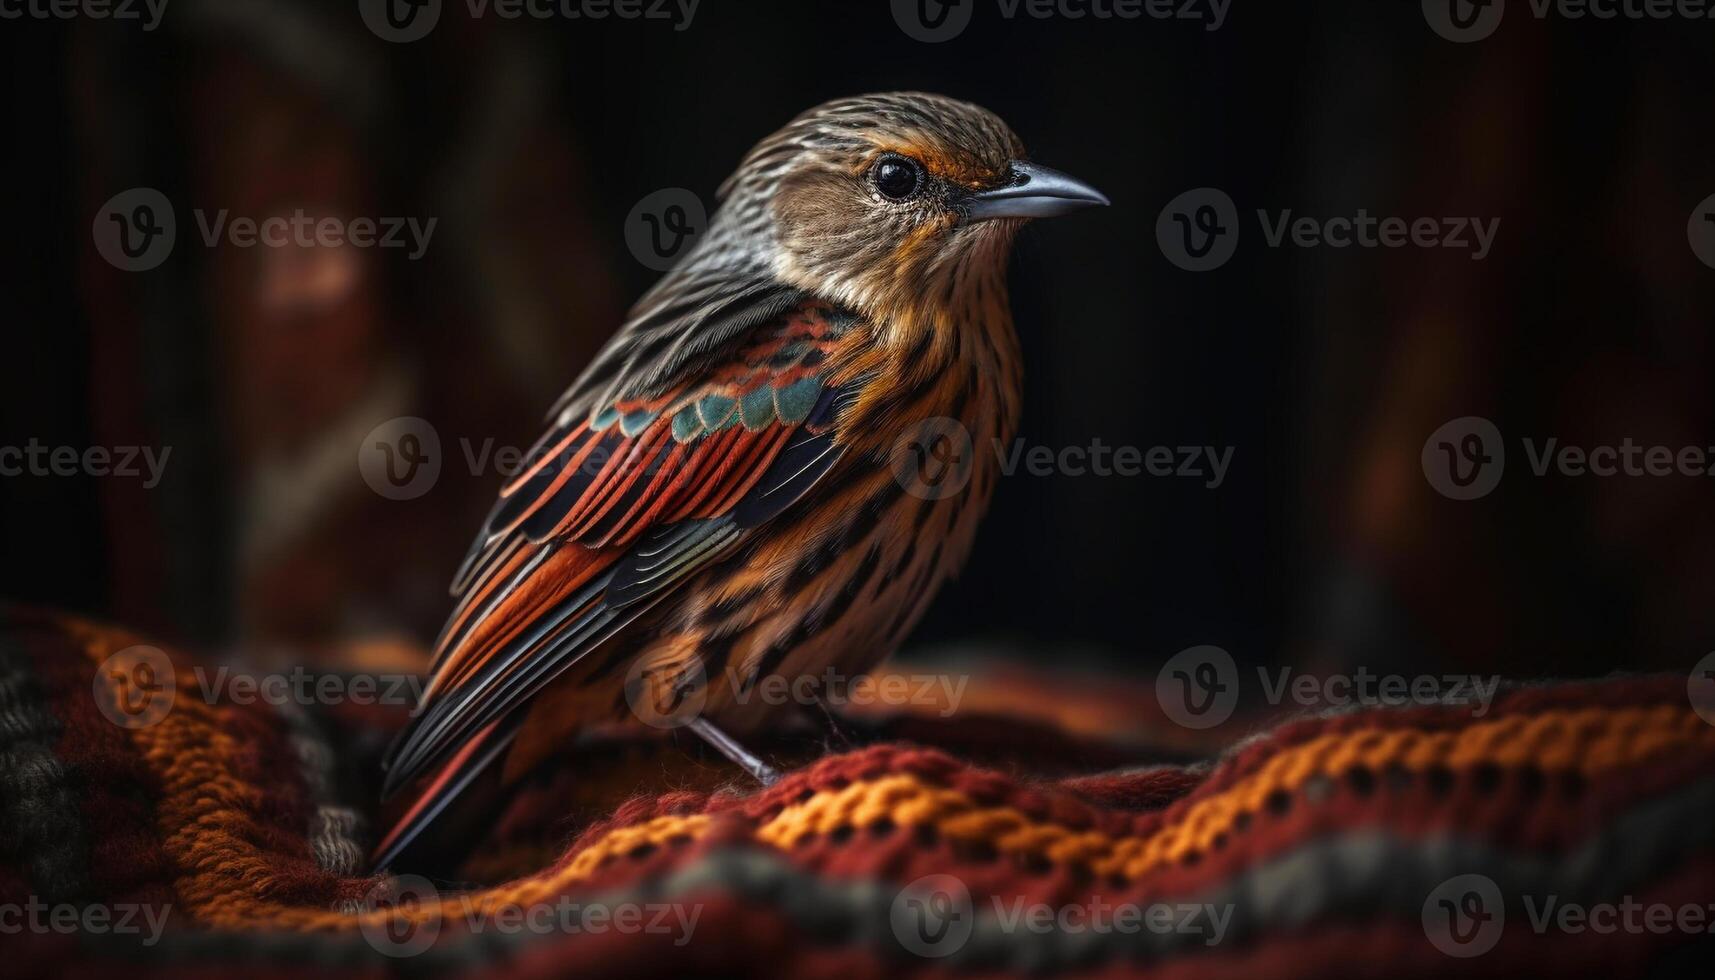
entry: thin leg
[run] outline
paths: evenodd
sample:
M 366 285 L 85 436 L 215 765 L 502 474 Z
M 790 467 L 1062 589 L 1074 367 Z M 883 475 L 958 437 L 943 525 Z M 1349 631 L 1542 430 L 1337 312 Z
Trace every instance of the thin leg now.
M 885 717 L 878 719 L 859 712 L 844 714 L 836 711 L 824 699 L 816 698 L 814 704 L 830 735 L 847 747 L 855 747 L 891 737 L 896 730 L 893 719 Z M 801 714 L 812 724 L 817 720 L 806 707 Z
M 745 749 L 736 740 L 704 718 L 698 717 L 690 721 L 687 727 L 732 762 L 742 768 L 766 787 L 778 780 L 780 774 L 771 767 Z
M 854 743 L 853 738 L 847 733 L 840 720 L 823 699 L 817 697 L 815 704 L 829 732 L 844 746 L 850 748 Z

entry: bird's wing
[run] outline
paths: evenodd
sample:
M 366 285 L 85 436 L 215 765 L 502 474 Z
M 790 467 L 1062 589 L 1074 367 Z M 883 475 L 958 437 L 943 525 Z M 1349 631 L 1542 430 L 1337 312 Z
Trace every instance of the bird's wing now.
M 577 414 L 623 400 L 657 397 L 688 378 L 694 378 L 714 368 L 728 354 L 735 339 L 805 301 L 806 292 L 779 282 L 768 270 L 743 266 L 717 266 L 686 262 L 670 272 L 639 300 L 620 329 L 555 405 L 551 416 L 570 410 Z
M 635 359 L 651 342 L 644 334 L 624 333 L 639 345 L 614 376 L 588 373 L 528 456 L 524 468 L 507 483 L 453 585 L 460 600 L 439 639 L 430 683 L 410 725 L 391 749 L 384 793 L 390 794 L 508 716 L 588 651 L 615 633 L 741 537 L 797 499 L 840 455 L 830 425 L 852 386 L 835 387 L 829 358 L 857 318 L 820 303 L 803 299 L 730 336 L 718 353 L 672 341 L 649 357 Z M 679 357 L 680 368 L 663 373 L 659 358 Z

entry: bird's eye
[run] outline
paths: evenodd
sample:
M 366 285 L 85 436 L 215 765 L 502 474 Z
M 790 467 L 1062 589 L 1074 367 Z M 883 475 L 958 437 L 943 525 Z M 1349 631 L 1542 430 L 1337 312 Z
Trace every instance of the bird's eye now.
M 890 153 L 878 160 L 872 169 L 872 178 L 878 192 L 888 199 L 897 202 L 906 200 L 917 194 L 923 185 L 925 175 L 922 167 L 916 160 Z

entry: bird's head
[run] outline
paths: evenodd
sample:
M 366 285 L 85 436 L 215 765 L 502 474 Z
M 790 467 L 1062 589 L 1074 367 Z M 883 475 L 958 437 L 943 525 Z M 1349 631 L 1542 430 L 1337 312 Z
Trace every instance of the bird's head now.
M 719 260 L 737 253 L 769 265 L 780 279 L 871 315 L 899 314 L 932 303 L 957 303 L 959 290 L 999 282 L 1013 236 L 1024 221 L 1108 202 L 1102 194 L 1069 176 L 1025 161 L 1022 143 L 999 117 L 973 104 L 931 94 L 889 93 L 834 100 L 805 112 L 753 148 L 721 189 L 722 205 L 710 229 L 703 258 Z

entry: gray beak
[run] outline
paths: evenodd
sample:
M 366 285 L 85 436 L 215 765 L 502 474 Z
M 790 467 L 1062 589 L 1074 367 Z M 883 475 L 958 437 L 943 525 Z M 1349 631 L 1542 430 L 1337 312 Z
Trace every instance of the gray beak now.
M 972 195 L 966 209 L 971 221 L 1008 217 L 1013 218 L 1033 218 L 1052 217 L 1090 206 L 1105 206 L 1110 203 L 1107 197 L 1089 185 L 1056 170 L 1023 161 L 1011 162 L 1013 181 L 1007 185 Z

